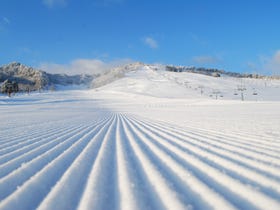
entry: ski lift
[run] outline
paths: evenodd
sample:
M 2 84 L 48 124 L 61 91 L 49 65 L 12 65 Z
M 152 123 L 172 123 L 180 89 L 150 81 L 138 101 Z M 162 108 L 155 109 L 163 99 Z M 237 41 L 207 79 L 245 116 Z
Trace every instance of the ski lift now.
M 256 90 L 255 89 L 254 87 L 253 90 L 253 94 L 251 95 L 258 95 Z

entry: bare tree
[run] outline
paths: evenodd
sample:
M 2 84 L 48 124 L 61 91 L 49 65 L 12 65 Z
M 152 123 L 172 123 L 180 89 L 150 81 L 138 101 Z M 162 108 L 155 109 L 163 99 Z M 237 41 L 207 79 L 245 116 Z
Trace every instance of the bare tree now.
M 12 93 L 17 93 L 19 90 L 18 83 L 16 81 L 12 81 L 8 79 L 4 81 L 1 87 L 1 92 L 4 93 L 8 94 L 8 95 L 10 98 Z

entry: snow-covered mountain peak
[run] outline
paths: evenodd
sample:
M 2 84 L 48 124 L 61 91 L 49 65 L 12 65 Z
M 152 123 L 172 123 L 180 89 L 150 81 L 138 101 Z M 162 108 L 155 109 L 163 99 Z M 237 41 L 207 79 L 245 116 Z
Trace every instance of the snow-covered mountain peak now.
M 0 84 L 6 80 L 15 81 L 18 85 L 20 91 L 31 90 L 46 89 L 49 87 L 59 85 L 82 85 L 80 84 L 86 85 L 90 84 L 94 76 L 88 75 L 77 75 L 69 76 L 65 74 L 64 75 L 58 74 L 50 74 L 44 71 L 31 67 L 22 64 L 18 62 L 13 62 L 11 63 L 0 67 Z
M 126 74 L 130 72 L 132 72 L 144 70 L 148 68 L 148 65 L 140 62 L 134 62 L 136 63 L 132 63 L 121 66 L 116 67 L 111 69 L 103 74 L 100 75 L 92 81 L 92 88 L 97 88 L 106 85 L 115 81 L 121 78 L 125 77 Z

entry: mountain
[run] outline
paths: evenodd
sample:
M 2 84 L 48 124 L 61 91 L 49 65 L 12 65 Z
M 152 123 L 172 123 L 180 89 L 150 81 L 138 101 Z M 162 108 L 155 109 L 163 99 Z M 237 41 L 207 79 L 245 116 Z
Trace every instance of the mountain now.
M 92 81 L 91 87 L 93 88 L 97 88 L 110 83 L 116 80 L 124 77 L 126 73 L 133 71 L 144 69 L 151 69 L 155 71 L 161 70 L 170 72 L 181 73 L 192 73 L 209 76 L 214 77 L 223 77 L 225 76 L 235 78 L 243 78 L 266 79 L 280 79 L 280 77 L 278 76 L 268 76 L 257 74 L 248 74 L 233 72 L 228 72 L 228 71 L 211 68 L 197 67 L 180 66 L 168 65 L 154 64 L 154 65 L 142 63 L 141 62 L 138 62 L 134 63 L 128 64 L 114 68 L 113 68 L 105 73 L 100 75 Z
M 20 91 L 30 90 L 31 91 L 41 89 L 46 89 L 52 86 L 59 85 L 73 85 L 90 84 L 93 79 L 93 75 L 75 75 L 71 76 L 64 74 L 50 74 L 44 71 L 29 67 L 17 62 L 14 62 L 7 65 L 0 67 L 0 83 L 1 83 L 8 79 L 12 81 L 17 81 Z
M 26 90 L 28 87 L 30 90 L 34 90 L 42 88 L 50 84 L 50 81 L 47 73 L 43 71 L 37 70 L 31 67 L 28 67 L 24 65 L 17 62 L 13 62 L 13 63 L 0 67 L 0 82 L 3 82 L 8 79 L 14 81 L 16 81 L 19 85 L 19 89 L 22 90 Z
M 151 75 L 156 75 L 154 81 L 156 80 L 156 77 L 161 78 L 169 72 L 174 76 L 171 77 L 176 78 L 176 83 L 184 83 L 183 87 L 191 85 L 186 85 L 193 79 L 200 76 L 190 76 L 191 75 L 203 75 L 207 77 L 202 79 L 211 82 L 213 81 L 209 78 L 221 78 L 250 79 L 268 80 L 279 79 L 279 77 L 273 77 L 254 74 L 244 74 L 232 72 L 227 72 L 223 70 L 215 69 L 180 66 L 168 65 L 154 64 L 154 65 L 137 62 L 124 65 L 113 68 L 99 75 L 89 75 L 85 74 L 77 75 L 55 74 L 51 74 L 44 71 L 29 67 L 17 62 L 16 62 L 0 67 L 0 83 L 2 83 L 8 79 L 17 82 L 20 91 L 31 90 L 48 89 L 56 86 L 85 85 L 92 88 L 98 88 L 123 78 L 132 73 L 137 71 L 141 72 L 148 71 L 150 73 L 144 76 L 151 79 Z M 204 84 L 198 81 L 196 83 L 201 83 L 197 89 L 202 89 L 202 86 L 206 86 L 209 84 Z M 238 84 L 234 84 L 230 89 L 237 89 Z M 154 90 L 152 83 L 149 90 Z M 171 80 L 170 78 L 165 78 L 162 80 Z M 219 81 L 223 83 L 223 79 Z M 214 88 L 216 89 L 222 89 L 224 88 Z M 192 77 L 188 79 L 186 79 L 187 77 Z M 213 89 L 214 87 L 208 87 Z M 174 82 L 172 79 L 171 83 Z
M 259 76 L 255 78 L 249 77 L 238 73 L 234 74 L 225 73 L 214 71 L 206 70 L 194 72 L 184 71 L 171 71 L 167 69 L 168 67 L 164 65 L 152 65 L 140 63 L 139 62 L 115 68 L 96 78 L 92 81 L 92 86 L 96 91 L 104 93 L 104 91 L 112 94 L 121 95 L 125 97 L 154 97 L 159 98 L 202 99 L 212 99 L 256 101 L 256 100 L 261 101 L 270 100 L 274 101 L 280 100 L 279 90 L 280 86 L 280 81 L 275 78 L 263 76 Z M 218 76 L 214 74 L 214 73 L 220 74 Z M 177 69 L 181 67 L 173 67 Z

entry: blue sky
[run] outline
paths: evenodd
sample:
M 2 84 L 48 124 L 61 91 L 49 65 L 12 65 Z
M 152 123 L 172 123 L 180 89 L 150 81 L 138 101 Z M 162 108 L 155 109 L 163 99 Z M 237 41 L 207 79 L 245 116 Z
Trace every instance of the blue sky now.
M 131 61 L 141 61 L 147 63 L 157 63 L 217 68 L 229 71 L 248 72 L 256 72 L 270 74 L 280 74 L 280 0 L 163 0 L 159 1 L 145 0 L 10 0 L 0 0 L 0 66 L 14 61 L 18 61 L 24 64 L 50 71 L 62 70 L 66 71 L 79 71 L 102 68 L 106 66 Z

